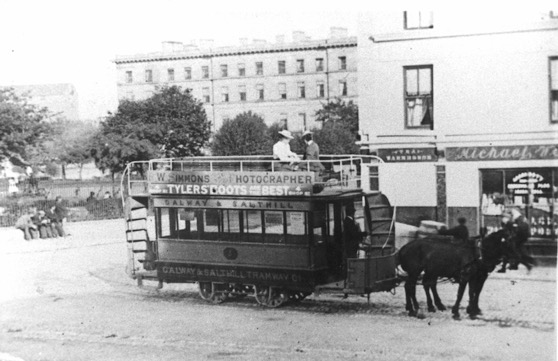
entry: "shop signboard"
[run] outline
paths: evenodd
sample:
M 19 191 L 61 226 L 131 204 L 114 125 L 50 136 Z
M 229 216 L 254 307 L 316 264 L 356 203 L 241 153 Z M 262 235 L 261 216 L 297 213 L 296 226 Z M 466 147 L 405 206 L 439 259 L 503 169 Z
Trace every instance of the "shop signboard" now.
M 435 148 L 391 148 L 387 149 L 378 149 L 378 156 L 385 162 L 432 162 L 437 161 L 438 157 Z
M 531 160 L 558 159 L 558 145 L 554 144 L 549 144 L 545 145 L 523 145 L 501 146 L 490 146 L 452 147 L 446 148 L 445 152 L 447 161 L 493 161 L 516 160 Z

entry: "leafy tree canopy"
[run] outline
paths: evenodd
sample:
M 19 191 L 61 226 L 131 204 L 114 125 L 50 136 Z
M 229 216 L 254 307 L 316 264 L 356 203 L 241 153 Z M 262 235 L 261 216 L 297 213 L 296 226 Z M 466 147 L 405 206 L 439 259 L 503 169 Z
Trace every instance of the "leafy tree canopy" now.
M 28 102 L 29 98 L 26 95 L 18 96 L 12 88 L 4 88 L 0 90 L 0 161 L 7 159 L 11 160 L 15 164 L 26 164 L 34 149 L 40 148 L 42 143 L 52 133 L 52 126 L 44 120 L 48 119 L 49 113 L 46 108 L 40 108 Z
M 203 149 L 209 141 L 211 124 L 208 120 L 202 104 L 192 96 L 189 89 L 183 90 L 176 86 L 162 88 L 151 97 L 145 100 L 136 101 L 126 100 L 121 102 L 115 114 L 108 117 L 106 121 L 101 124 L 100 134 L 96 137 L 93 153 L 97 166 L 102 170 L 109 170 L 113 173 L 122 171 L 129 162 L 133 161 L 146 160 L 157 157 L 179 157 L 201 155 Z
M 341 122 L 336 123 L 334 122 L 326 122 L 322 129 L 313 129 L 313 138 L 319 146 L 321 154 L 358 154 L 360 146 L 356 145 L 357 137 L 345 123 Z
M 335 98 L 335 100 L 323 105 L 322 109 L 316 110 L 316 121 L 323 121 L 324 126 L 328 123 L 343 123 L 356 137 L 358 134 L 358 106 L 352 101 L 346 102 L 339 98 Z
M 211 147 L 213 154 L 222 156 L 235 155 L 261 155 L 270 154 L 272 147 L 271 140 L 268 136 L 267 127 L 262 117 L 249 111 L 237 115 L 234 119 L 225 121 L 214 137 Z

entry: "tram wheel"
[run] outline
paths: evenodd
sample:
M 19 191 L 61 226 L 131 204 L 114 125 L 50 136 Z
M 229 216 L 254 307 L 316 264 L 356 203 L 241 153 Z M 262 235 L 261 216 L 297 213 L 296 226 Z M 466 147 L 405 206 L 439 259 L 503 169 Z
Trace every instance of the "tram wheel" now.
M 289 295 L 289 301 L 293 302 L 295 303 L 300 302 L 312 293 L 306 292 L 298 292 L 294 291 L 296 292 L 291 292 Z
M 218 304 L 224 302 L 227 298 L 227 292 L 215 292 L 215 285 L 210 282 L 199 282 L 199 294 L 202 299 L 208 302 Z
M 265 286 L 254 286 L 254 293 L 257 303 L 263 306 L 273 308 L 279 307 L 289 300 L 289 298 L 287 294 L 284 290 L 277 288 Z

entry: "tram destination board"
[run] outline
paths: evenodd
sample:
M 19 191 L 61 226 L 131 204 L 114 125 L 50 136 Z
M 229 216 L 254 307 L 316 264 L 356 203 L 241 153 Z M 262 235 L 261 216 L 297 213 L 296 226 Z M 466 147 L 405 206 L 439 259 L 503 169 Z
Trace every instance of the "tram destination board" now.
M 264 268 L 260 269 L 249 267 L 218 265 L 183 264 L 162 262 L 157 266 L 159 277 L 168 280 L 210 281 L 217 282 L 225 282 L 249 284 L 268 284 L 298 286 L 306 286 L 313 283 L 313 272 L 308 270 L 293 270 Z
M 314 172 L 221 172 L 198 172 L 164 171 L 148 171 L 149 189 L 149 194 L 206 195 L 257 196 L 311 196 L 315 176 Z

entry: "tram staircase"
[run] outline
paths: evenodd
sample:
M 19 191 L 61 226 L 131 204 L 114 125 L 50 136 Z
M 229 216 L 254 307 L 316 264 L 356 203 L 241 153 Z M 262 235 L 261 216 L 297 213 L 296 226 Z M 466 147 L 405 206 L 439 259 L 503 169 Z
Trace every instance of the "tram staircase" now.
M 128 248 L 128 262 L 127 271 L 130 277 L 137 279 L 139 286 L 142 286 L 143 280 L 157 280 L 157 275 L 154 263 L 156 256 L 156 242 L 150 240 L 150 231 L 148 213 L 148 197 L 127 197 L 125 205 L 126 237 Z
M 361 294 L 380 291 L 388 291 L 394 288 L 396 284 L 396 270 L 394 253 L 395 249 L 395 228 L 394 209 L 385 195 L 380 192 L 376 192 L 367 196 L 371 219 L 370 241 L 365 243 L 361 248 L 365 253 L 365 258 L 352 259 L 348 259 L 347 276 L 344 293 L 359 293 Z

